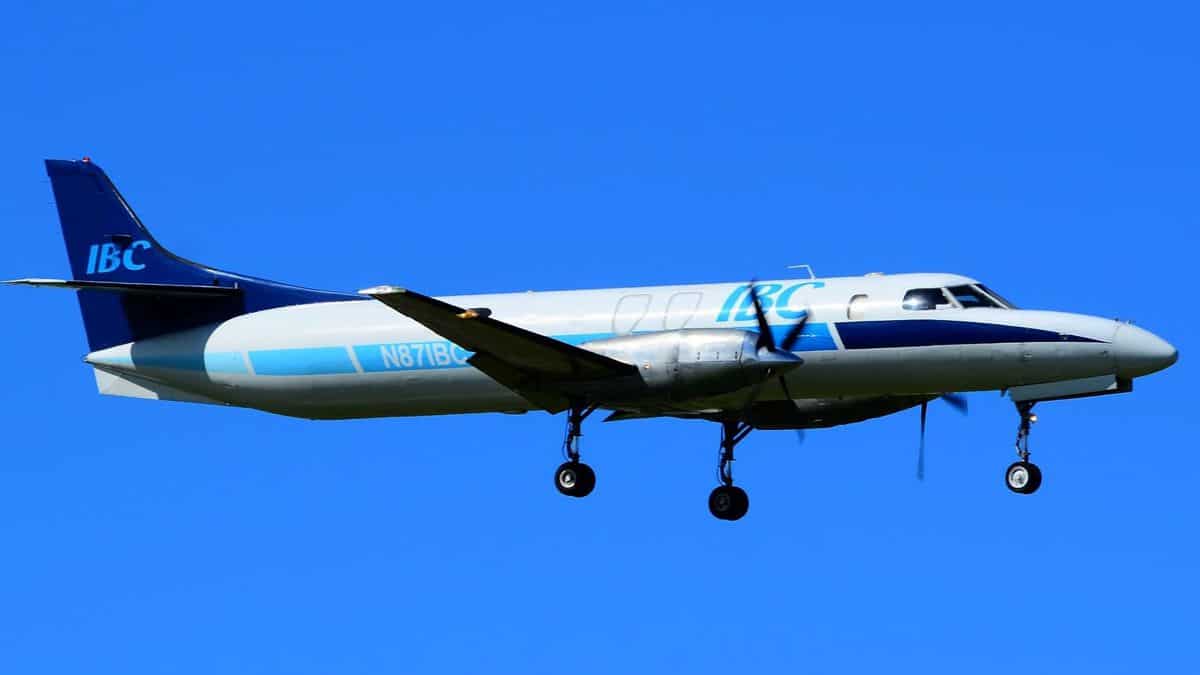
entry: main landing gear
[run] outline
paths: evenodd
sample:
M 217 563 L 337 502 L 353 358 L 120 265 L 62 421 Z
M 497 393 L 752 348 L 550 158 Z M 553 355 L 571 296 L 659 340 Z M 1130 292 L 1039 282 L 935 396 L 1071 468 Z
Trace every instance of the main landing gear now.
M 718 473 L 721 484 L 711 492 L 708 501 L 710 511 L 717 519 L 733 521 L 741 518 L 748 512 L 749 500 L 745 491 L 733 485 L 732 468 L 735 447 L 753 430 L 750 425 L 740 421 L 723 421 L 718 468 Z M 596 405 L 573 404 L 568 413 L 566 434 L 563 446 L 567 461 L 560 465 L 555 472 L 555 486 L 560 493 L 572 497 L 581 498 L 591 493 L 595 485 L 595 473 L 589 466 L 580 461 L 580 441 L 583 421 L 597 409 Z
M 738 421 L 723 421 L 720 453 L 718 467 L 719 478 L 722 484 L 712 491 L 708 500 L 710 512 L 718 519 L 733 521 L 741 518 L 748 512 L 749 502 L 747 493 L 742 489 L 733 485 L 732 468 L 735 446 L 747 436 L 752 429 L 751 425 Z
M 1030 454 L 1028 447 L 1031 425 L 1037 421 L 1037 416 L 1032 413 L 1034 402 L 1021 402 L 1016 404 L 1020 418 L 1016 441 L 1016 452 L 1020 459 L 1009 466 L 1005 475 L 1006 485 L 1011 491 L 1021 494 L 1031 494 L 1037 491 L 1042 482 L 1042 473 L 1038 466 L 1028 461 Z
M 598 407 L 594 405 L 573 404 L 568 415 L 568 425 L 563 449 L 568 460 L 560 465 L 555 472 L 555 485 L 559 492 L 565 495 L 579 498 L 584 497 L 591 493 L 595 485 L 595 473 L 589 466 L 580 461 L 579 440 L 582 435 L 582 423 Z

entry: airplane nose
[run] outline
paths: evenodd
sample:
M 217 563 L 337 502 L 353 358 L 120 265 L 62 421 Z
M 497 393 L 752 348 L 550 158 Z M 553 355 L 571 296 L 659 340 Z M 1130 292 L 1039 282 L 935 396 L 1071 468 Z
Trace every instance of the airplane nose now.
M 1113 343 L 1118 375 L 1124 377 L 1134 377 L 1146 375 L 1162 370 L 1174 364 L 1178 358 L 1178 353 L 1175 347 L 1152 333 L 1131 324 L 1121 324 L 1116 331 Z

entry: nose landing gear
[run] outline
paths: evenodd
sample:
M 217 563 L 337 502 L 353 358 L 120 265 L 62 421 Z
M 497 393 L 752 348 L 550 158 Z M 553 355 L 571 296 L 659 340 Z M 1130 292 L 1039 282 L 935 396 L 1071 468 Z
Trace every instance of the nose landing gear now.
M 710 512 L 718 519 L 733 521 L 741 518 L 747 513 L 749 505 L 748 496 L 744 490 L 733 485 L 732 468 L 735 446 L 748 435 L 752 428 L 749 424 L 739 421 L 722 421 L 722 431 L 721 448 L 718 466 L 718 472 L 722 484 L 711 492 L 708 501 Z
M 1042 482 L 1042 473 L 1038 466 L 1028 461 L 1030 454 L 1028 447 L 1031 425 L 1037 421 L 1037 416 L 1032 413 L 1034 402 L 1018 402 L 1016 406 L 1021 419 L 1018 429 L 1016 443 L 1016 450 L 1019 460 L 1010 465 L 1006 471 L 1005 478 L 1007 487 L 1013 492 L 1021 494 L 1031 494 L 1037 491 Z
M 595 485 L 595 474 L 591 467 L 580 461 L 579 440 L 582 435 L 582 423 L 598 406 L 573 405 L 568 414 L 568 422 L 566 436 L 564 443 L 564 451 L 568 460 L 560 465 L 555 472 L 555 485 L 559 492 L 567 496 L 581 498 L 591 493 Z

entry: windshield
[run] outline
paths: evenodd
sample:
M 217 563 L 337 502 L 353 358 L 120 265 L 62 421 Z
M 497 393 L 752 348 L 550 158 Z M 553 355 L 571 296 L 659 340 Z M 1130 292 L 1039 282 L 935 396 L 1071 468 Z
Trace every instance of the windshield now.
M 943 288 L 922 288 L 909 290 L 902 299 L 903 310 L 918 311 L 960 308 L 966 309 L 977 308 L 989 308 L 1014 309 L 1013 305 L 986 287 L 978 284 L 965 284 Z
M 998 302 L 999 306 L 1008 309 L 1017 309 L 1016 305 L 1012 303 L 988 287 L 982 284 L 977 284 L 976 287 L 981 290 L 993 299 Z
M 983 293 L 979 290 L 969 285 L 950 287 L 948 290 L 952 297 L 964 308 L 988 307 L 997 308 L 1002 307 L 999 303 Z

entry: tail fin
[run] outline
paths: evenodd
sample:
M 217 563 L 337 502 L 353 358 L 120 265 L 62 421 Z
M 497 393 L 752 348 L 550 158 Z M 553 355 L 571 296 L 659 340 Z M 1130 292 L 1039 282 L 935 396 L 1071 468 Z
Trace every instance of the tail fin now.
M 357 295 L 311 290 L 216 270 L 176 256 L 157 243 L 101 168 L 86 158 L 82 161 L 46 160 L 74 280 L 107 284 L 108 288 L 78 290 L 78 298 L 91 351 L 232 318 L 237 315 L 274 307 L 328 301 L 362 299 Z M 210 286 L 239 289 L 237 293 L 216 296 L 113 292 L 125 285 L 149 285 L 174 286 Z

